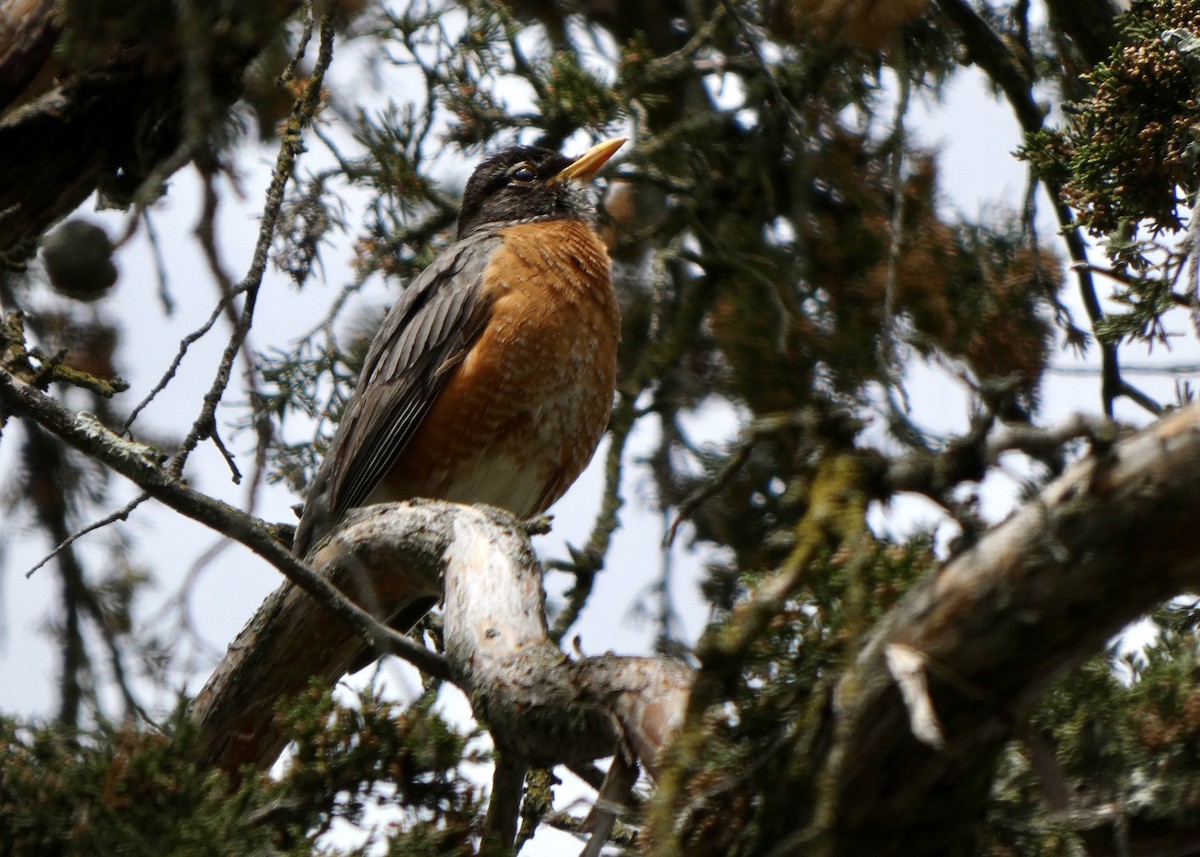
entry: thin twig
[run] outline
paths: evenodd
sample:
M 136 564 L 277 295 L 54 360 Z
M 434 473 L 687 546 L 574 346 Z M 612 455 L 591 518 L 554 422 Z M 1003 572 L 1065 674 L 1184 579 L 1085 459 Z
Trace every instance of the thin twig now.
M 985 432 L 951 441 L 941 453 L 922 452 L 888 462 L 880 482 L 889 492 L 908 491 L 922 494 L 947 508 L 951 505 L 949 496 L 953 488 L 964 481 L 976 481 L 1007 452 L 1019 451 L 1038 459 L 1054 454 L 1072 439 L 1087 438 L 1101 448 L 1112 444 L 1121 428 L 1107 419 L 1076 414 L 1057 426 L 1044 428 L 1028 425 L 1011 424 L 989 434 Z
M 1193 375 L 1200 374 L 1200 363 L 1180 363 L 1159 365 L 1141 364 L 1127 364 L 1122 367 L 1122 374 L 1151 376 L 1166 375 Z M 1101 367 L 1089 366 L 1061 366 L 1051 365 L 1046 368 L 1046 372 L 1062 375 L 1098 375 L 1103 371 Z
M 277 85 L 283 86 L 294 79 L 299 64 L 305 55 L 314 29 L 314 22 L 312 2 L 305 2 L 304 7 L 304 13 L 303 28 L 297 43 L 297 46 L 289 63 L 277 80 Z
M 908 75 L 903 68 L 898 71 L 899 85 L 899 96 L 896 104 L 890 141 L 890 180 L 893 200 L 890 241 L 886 268 L 884 297 L 878 355 L 882 376 L 890 386 L 899 382 L 895 364 L 895 347 L 893 333 L 895 314 L 898 269 L 904 250 L 903 232 L 905 211 L 905 193 L 903 171 L 906 137 L 905 119 L 910 101 L 911 85 Z
M 229 295 L 222 298 L 213 309 L 208 318 L 201 326 L 184 337 L 170 365 L 147 395 L 136 405 L 121 427 L 121 434 L 128 433 L 139 414 L 166 388 L 177 372 L 190 346 L 204 336 L 215 324 L 225 307 L 236 295 Z
M 972 59 L 1005 94 L 1024 132 L 1031 133 L 1043 128 L 1045 112 L 1033 96 L 1032 83 L 1023 66 L 1013 55 L 1007 44 L 965 0 L 938 0 L 938 6 L 958 28 Z M 1105 314 L 1099 300 L 1088 259 L 1087 246 L 1069 206 L 1063 201 L 1062 186 L 1051 176 L 1043 176 L 1042 180 L 1054 202 L 1053 207 L 1076 274 L 1081 299 L 1093 330 L 1105 320 Z M 1117 346 L 1100 341 L 1103 368 L 1101 394 L 1105 416 L 1112 418 L 1114 400 L 1124 394 L 1153 413 L 1161 411 L 1157 403 L 1134 388 L 1127 387 L 1121 380 Z
M 1162 415 L 1166 409 L 1155 399 L 1122 378 L 1119 388 L 1120 394 L 1129 399 L 1156 417 Z
M 678 505 L 678 511 L 670 526 L 665 541 L 668 546 L 674 543 L 679 527 L 694 514 L 697 509 L 729 484 L 749 459 L 755 445 L 762 439 L 786 430 L 809 427 L 814 424 L 814 416 L 810 411 L 804 410 L 760 417 L 750 422 L 740 430 L 738 440 L 726 455 L 724 463 L 712 478 L 708 479 Z
M 781 110 L 787 118 L 789 125 L 796 134 L 805 135 L 806 124 L 799 112 L 784 93 L 773 70 L 762 55 L 759 45 L 759 39 L 751 30 L 749 26 L 736 7 L 736 0 L 722 0 L 722 5 L 735 23 L 739 30 Z
M 320 48 L 316 64 L 303 96 L 297 101 L 282 140 L 271 182 L 268 188 L 259 234 L 249 271 L 237 289 L 246 291 L 239 323 L 222 356 L 217 373 L 191 430 L 169 463 L 169 469 L 176 474 L 181 473 L 187 458 L 202 439 L 208 436 L 215 421 L 216 409 L 229 382 L 232 365 L 248 333 L 252 321 L 258 293 L 268 262 L 270 246 L 284 199 L 285 188 L 293 173 L 298 156 L 303 150 L 301 132 L 311 121 L 320 103 L 320 93 L 324 75 L 332 59 L 334 29 L 328 18 L 322 22 Z
M 143 492 L 120 509 L 103 518 L 80 529 L 70 535 L 26 572 L 24 576 L 28 579 L 37 571 L 64 550 L 84 536 L 88 534 L 118 521 L 126 521 L 131 512 L 151 497 L 148 493 Z
M 234 455 L 228 450 L 221 437 L 218 429 L 215 423 L 210 428 L 209 437 L 217 449 L 224 459 L 231 472 L 232 481 L 236 485 L 241 483 L 242 477 L 240 470 L 237 466 Z
M 82 604 L 95 626 L 109 653 L 109 666 L 112 672 L 113 681 L 119 690 L 126 709 L 126 716 L 131 717 L 134 713 L 145 722 L 159 729 L 159 723 L 152 719 L 134 695 L 127 679 L 122 650 L 112 626 L 111 618 L 92 588 L 86 585 L 82 592 Z
M 173 313 L 175 306 L 169 290 L 167 269 L 165 260 L 157 233 L 153 225 L 149 209 L 143 209 L 140 214 L 147 233 L 147 238 L 155 264 L 159 298 L 165 314 L 170 317 Z

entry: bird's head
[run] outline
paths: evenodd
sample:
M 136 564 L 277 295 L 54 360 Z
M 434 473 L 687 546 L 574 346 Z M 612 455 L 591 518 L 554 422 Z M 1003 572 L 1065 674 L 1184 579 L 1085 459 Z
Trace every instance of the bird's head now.
M 464 238 L 484 225 L 557 218 L 590 219 L 595 212 L 584 186 L 625 142 L 626 138 L 615 138 L 601 142 L 573 160 L 547 148 L 523 146 L 506 149 L 486 159 L 473 172 L 465 188 L 458 225 L 458 238 Z

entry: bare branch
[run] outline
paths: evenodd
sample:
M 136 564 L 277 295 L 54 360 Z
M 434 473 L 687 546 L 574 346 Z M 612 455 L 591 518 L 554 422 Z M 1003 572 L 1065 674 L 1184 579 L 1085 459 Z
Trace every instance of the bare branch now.
M 849 665 L 812 702 L 813 721 L 798 723 L 797 747 L 817 748 L 810 777 L 817 789 L 813 804 L 802 809 L 792 836 L 778 843 L 777 853 L 792 853 L 819 841 L 823 855 L 906 855 L 965 852 L 965 838 L 979 833 L 972 820 L 982 804 L 1000 748 L 1054 678 L 1103 647 L 1119 629 L 1171 596 L 1200 587 L 1200 556 L 1195 549 L 1194 522 L 1200 507 L 1200 404 L 1193 403 L 1127 439 L 1096 443 L 1092 456 L 1076 464 L 1018 512 L 916 586 L 871 631 Z M 751 637 L 760 612 L 792 579 L 780 568 L 737 612 L 728 627 L 701 642 L 703 664 L 654 808 L 655 853 L 675 853 L 674 819 L 690 798 L 677 780 L 703 769 L 696 756 L 705 744 L 704 712 L 723 697 L 709 686 L 722 665 L 718 658 Z M 1003 443 L 1040 442 L 1017 431 Z M 1067 434 L 1087 425 L 1085 420 L 1064 427 Z
M 1117 425 L 1105 419 L 1077 414 L 1055 427 L 1043 428 L 1027 425 L 1013 424 L 977 437 L 971 435 L 951 442 L 946 449 L 939 452 L 916 452 L 902 459 L 887 462 L 881 481 L 884 492 L 909 491 L 922 494 L 945 506 L 951 490 L 963 481 L 980 481 L 1006 452 L 1020 451 L 1038 459 L 1053 455 L 1067 442 L 1079 438 L 1087 438 L 1104 447 L 1116 439 L 1119 429 Z
M 418 658 L 423 650 L 381 623 L 352 602 L 295 556 L 277 539 L 269 525 L 222 502 L 192 489 L 161 466 L 167 457 L 154 447 L 121 438 L 88 413 L 74 414 L 35 387 L 0 370 L 0 405 L 11 414 L 31 419 L 72 446 L 135 483 L 152 497 L 173 509 L 241 543 L 268 561 L 366 639 L 380 648 Z
M 48 554 L 26 572 L 24 577 L 29 578 L 39 569 L 45 565 L 58 554 L 82 537 L 115 522 L 127 520 L 132 511 L 150 497 L 147 493 L 143 492 L 120 509 L 74 532 L 60 543 Z
M 1032 83 L 1023 65 L 1007 44 L 965 0 L 938 0 L 938 7 L 958 29 L 971 61 L 977 64 L 1004 93 L 1024 132 L 1031 133 L 1043 127 L 1045 111 L 1035 98 Z M 1081 300 L 1094 330 L 1106 317 L 1097 293 L 1087 252 L 1087 244 L 1064 197 L 1061 185 L 1043 177 L 1048 192 L 1054 201 L 1054 210 L 1076 274 Z M 1113 417 L 1113 403 L 1116 398 L 1126 396 L 1155 415 L 1162 409 L 1145 394 L 1121 381 L 1117 345 L 1101 342 L 1103 371 L 1101 395 L 1106 416 Z
M 167 386 L 175 376 L 191 345 L 204 336 L 215 324 L 224 309 L 237 294 L 224 295 L 201 326 L 183 337 L 171 363 L 154 386 L 132 410 L 121 428 L 121 433 L 126 433 L 140 414 Z
M 545 621 L 540 566 L 532 555 L 527 528 L 499 510 L 464 507 L 436 500 L 373 505 L 354 512 L 308 557 L 326 581 L 388 618 L 416 600 L 441 594 L 439 575 L 444 574 L 446 606 L 444 629 L 448 670 L 430 653 L 415 665 L 456 682 L 471 700 L 477 717 L 489 727 L 498 750 L 514 764 L 574 764 L 610 755 L 621 742 L 653 773 L 658 770 L 659 752 L 679 726 L 692 672 L 672 659 L 603 656 L 572 661 L 550 641 Z M 337 681 L 356 657 L 363 643 L 351 627 L 330 620 L 329 611 L 288 583 L 269 598 L 240 635 L 196 701 L 195 716 L 201 728 L 201 762 L 235 770 L 243 764 L 270 765 L 284 743 L 271 716 L 277 702 L 302 690 L 313 677 L 325 684 Z
M 785 431 L 798 430 L 808 433 L 814 433 L 819 429 L 822 415 L 813 408 L 799 411 L 770 414 L 756 418 L 742 427 L 737 440 L 726 454 L 724 462 L 713 476 L 702 483 L 678 504 L 677 512 L 668 529 L 664 542 L 667 547 L 673 543 L 679 529 L 702 505 L 729 485 L 733 479 L 749 460 L 756 444 L 763 439 Z
M 491 794 L 479 853 L 480 857 L 511 854 L 515 837 L 524 780 L 528 765 L 522 760 L 500 750 L 496 755 Z
M 141 213 L 141 220 L 146 230 L 147 239 L 154 261 L 158 287 L 159 300 L 165 315 L 169 316 L 173 314 L 175 305 L 169 289 L 167 268 L 162 247 L 149 210 L 144 208 Z
M 499 746 L 536 764 L 575 763 L 612 754 L 618 739 L 628 742 L 638 760 L 653 774 L 658 771 L 659 752 L 678 727 L 691 681 L 691 670 L 671 658 L 601 656 L 572 661 L 550 640 L 545 620 L 540 567 L 531 554 L 526 533 L 496 517 L 490 524 L 482 510 L 464 510 L 453 518 L 453 538 L 445 552 L 445 641 L 450 663 Z
M 252 322 L 259 287 L 267 265 L 269 249 L 284 198 L 285 188 L 293 173 L 297 157 L 303 150 L 301 131 L 309 125 L 319 106 L 321 87 L 325 72 L 332 60 L 334 29 L 328 19 L 322 24 L 319 56 L 312 75 L 303 94 L 296 102 L 282 140 L 266 196 L 266 201 L 251 265 L 240 286 L 246 293 L 238 323 L 222 356 L 216 376 L 204 400 L 204 405 L 191 430 L 172 459 L 170 467 L 175 474 L 180 474 L 188 456 L 200 440 L 212 434 L 216 410 L 228 383 L 232 365 L 241 348 Z M 215 274 L 220 279 L 220 266 L 210 245 L 209 256 Z M 235 289 L 231 284 L 223 283 L 223 294 L 231 294 Z
M 618 752 L 612 760 L 610 768 L 597 797 L 596 803 L 583 825 L 584 830 L 590 830 L 592 834 L 580 857 L 600 857 L 603 848 L 612 834 L 621 811 L 627 808 L 631 792 L 638 778 L 639 769 L 636 763 L 626 758 L 624 753 Z
M 363 635 L 345 621 L 335 621 L 327 605 L 313 599 L 296 584 L 286 583 L 266 600 L 233 643 L 194 703 L 194 716 L 200 728 L 199 763 L 235 771 L 245 763 L 269 767 L 284 746 L 273 716 L 277 702 L 301 692 L 314 678 L 330 686 L 346 673 L 363 648 Z M 440 517 L 446 514 L 446 504 L 429 504 L 407 506 L 407 517 L 387 516 L 388 506 L 376 506 L 353 513 L 330 536 L 315 547 L 309 559 L 327 585 L 351 596 L 357 603 L 368 604 L 383 622 L 415 600 L 439 595 Z M 404 642 L 403 650 L 384 645 L 433 676 L 452 678 L 442 658 L 404 637 L 395 637 L 390 642 Z

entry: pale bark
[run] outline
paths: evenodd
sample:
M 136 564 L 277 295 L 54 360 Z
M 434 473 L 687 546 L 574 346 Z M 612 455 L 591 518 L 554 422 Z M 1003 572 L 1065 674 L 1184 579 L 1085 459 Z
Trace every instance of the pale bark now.
M 233 773 L 244 764 L 267 767 L 276 759 L 286 743 L 274 718 L 276 704 L 300 693 L 313 679 L 329 687 L 343 675 L 364 646 L 363 637 L 301 588 L 288 581 L 269 596 L 233 643 L 194 702 L 193 715 L 199 727 L 198 762 L 203 766 L 219 766 Z M 443 511 L 442 507 L 411 506 L 403 544 L 396 544 L 378 535 L 392 524 L 383 506 L 360 510 L 330 538 L 318 545 L 309 560 L 334 587 L 384 621 L 416 598 L 440 595 L 438 543 L 424 533 Z
M 441 595 L 439 573 L 444 567 L 446 655 L 450 677 L 471 699 L 476 715 L 486 723 L 498 748 L 515 759 L 542 766 L 577 763 L 610 755 L 620 747 L 652 772 L 657 771 L 658 754 L 678 726 L 690 684 L 690 670 L 670 658 L 602 656 L 572 660 L 550 641 L 545 620 L 541 574 L 524 529 L 502 512 L 433 501 L 375 505 L 352 513 L 307 559 L 327 580 L 379 618 L 394 616 L 418 598 Z M 279 701 L 302 690 L 314 676 L 325 685 L 335 683 L 364 644 L 355 632 L 289 583 L 269 598 L 243 631 L 196 700 L 195 713 L 201 736 L 200 762 L 234 770 L 245 763 L 265 767 L 277 757 L 284 743 L 271 714 Z
M 472 700 L 477 714 L 486 722 L 498 746 L 536 765 L 572 764 L 610 755 L 619 742 L 654 775 L 658 769 L 658 753 L 679 727 L 692 672 L 672 658 L 605 655 L 572 660 L 550 641 L 545 618 L 540 569 L 523 532 L 510 526 L 489 525 L 486 512 L 464 509 L 453 518 L 453 538 L 445 553 L 445 634 L 447 653 L 453 671 Z

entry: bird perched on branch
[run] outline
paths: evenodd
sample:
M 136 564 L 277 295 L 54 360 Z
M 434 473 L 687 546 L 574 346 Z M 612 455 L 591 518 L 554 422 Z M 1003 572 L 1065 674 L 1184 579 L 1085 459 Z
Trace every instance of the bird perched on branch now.
M 609 419 L 615 385 L 620 312 L 611 279 L 609 255 L 595 229 L 595 213 L 585 186 L 626 140 L 619 138 L 600 143 L 573 160 L 549 149 L 517 146 L 492 156 L 476 167 L 465 188 L 456 241 L 416 278 L 388 314 L 369 351 L 361 376 L 326 456 L 309 491 L 294 541 L 294 552 L 304 557 L 351 507 L 421 497 L 496 505 L 524 517 L 542 513 L 573 483 L 592 457 Z

